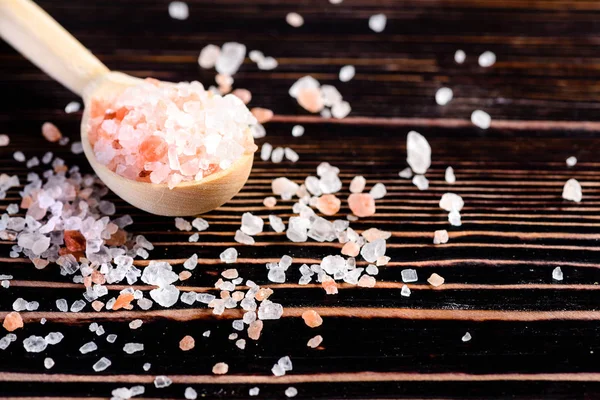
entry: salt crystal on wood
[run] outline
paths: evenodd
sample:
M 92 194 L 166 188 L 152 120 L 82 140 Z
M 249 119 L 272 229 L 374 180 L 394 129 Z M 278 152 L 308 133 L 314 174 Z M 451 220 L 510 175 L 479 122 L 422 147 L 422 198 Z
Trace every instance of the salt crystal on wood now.
M 222 362 L 215 364 L 212 369 L 213 374 L 220 375 L 225 374 L 227 373 L 229 368 L 227 364 L 223 362 Z
M 431 148 L 424 136 L 415 131 L 410 131 L 407 136 L 407 162 L 415 173 L 420 174 L 424 174 L 431 165 Z
M 304 133 L 305 132 L 305 128 L 301 125 L 294 125 L 291 132 L 293 137 L 301 137 Z
M 568 167 L 572 167 L 576 165 L 577 163 L 577 158 L 573 156 L 566 158 L 566 163 Z
M 260 392 L 260 389 L 258 387 L 254 387 L 249 389 L 249 396 L 258 396 Z
M 214 67 L 219 56 L 221 51 L 220 47 L 210 44 L 206 46 L 201 50 L 198 60 L 198 64 L 205 69 L 209 69 Z
M 238 251 L 234 248 L 228 248 L 221 253 L 220 256 L 221 261 L 228 264 L 237 262 Z M 224 275 L 222 275 L 228 279 L 233 279 L 237 277 L 237 270 L 227 270 L 222 273 L 225 274 L 229 271 L 236 271 L 236 276 L 234 276 L 230 278 Z M 233 274 L 228 274 L 231 275 Z
M 445 181 L 450 184 L 454 184 L 456 181 L 456 179 L 453 168 L 449 166 L 445 171 Z
M 347 82 L 351 80 L 355 75 L 355 67 L 351 65 L 346 65 L 341 68 L 339 72 L 339 80 L 342 82 Z
M 449 239 L 448 232 L 445 230 L 437 230 L 434 232 L 434 236 L 433 243 L 436 244 L 443 244 L 447 243 Z
M 479 56 L 478 61 L 479 65 L 482 67 L 489 67 L 495 64 L 496 60 L 496 54 L 490 51 L 485 51 Z
M 453 97 L 453 93 L 452 89 L 444 87 L 439 89 L 438 89 L 435 95 L 435 100 L 438 105 L 442 106 L 446 105 L 451 101 Z
M 412 169 L 408 167 L 399 172 L 399 175 L 401 178 L 408 179 L 412 178 L 413 174 Z
M 489 114 L 481 110 L 475 110 L 471 115 L 471 122 L 476 126 L 482 129 L 488 129 L 491 125 L 491 118 Z
M 162 375 L 164 376 L 156 376 L 154 382 L 155 387 L 161 389 L 159 388 L 164 388 L 169 386 L 172 384 L 172 380 L 166 376 Z
M 182 351 L 188 351 L 194 348 L 195 346 L 195 342 L 194 338 L 188 335 L 181 339 L 180 343 L 179 341 L 179 346 Z
M 570 179 L 564 184 L 562 196 L 564 199 L 576 202 L 581 202 L 582 198 L 582 188 L 579 182 L 575 179 Z
M 416 270 L 412 269 L 405 269 L 401 271 L 401 273 L 402 281 L 406 283 L 415 282 L 418 280 L 417 274 Z
M 352 180 L 350 184 L 350 188 L 349 189 L 351 193 L 360 193 L 364 190 L 366 183 L 366 179 L 362 176 L 355 176 Z
M 285 391 L 285 395 L 290 398 L 294 397 L 296 396 L 298 392 L 296 388 L 294 387 L 288 387 Z
M 472 337 L 470 333 L 468 332 L 466 332 L 461 339 L 463 342 L 467 342 L 471 340 Z
M 189 387 L 188 386 L 185 390 L 184 395 L 185 398 L 189 400 L 195 400 L 197 397 L 197 393 L 193 388 Z
M 104 357 L 101 358 L 101 359 L 96 362 L 93 366 L 94 371 L 99 372 L 106 370 L 111 364 L 112 364 L 110 360 Z
M 318 326 L 322 325 L 323 321 L 321 317 L 316 311 L 312 310 L 308 310 L 308 311 L 303 312 L 302 317 L 306 325 L 312 328 L 318 327 Z
M 387 193 L 387 191 L 385 185 L 381 183 L 376 183 L 372 188 L 369 193 L 370 193 L 372 197 L 376 200 L 383 198 Z
M 71 102 L 69 102 L 65 107 L 65 113 L 70 114 L 70 113 L 74 113 L 80 111 L 81 106 L 79 102 L 73 101 Z
M 53 359 L 48 357 L 44 359 L 44 367 L 47 369 L 51 369 L 55 364 L 54 360 Z
M 62 135 L 59 129 L 53 124 L 49 122 L 45 122 L 42 126 L 42 134 L 44 138 L 50 142 L 55 142 L 59 141 L 62 137 Z
M 553 279 L 558 281 L 562 281 L 564 277 L 563 274 L 563 273 L 560 267 L 556 267 L 552 272 L 552 277 Z
M 262 161 L 268 161 L 271 157 L 272 152 L 273 148 L 272 145 L 267 142 L 266 142 L 262 145 L 261 150 L 260 157 Z
M 456 51 L 454 55 L 454 59 L 457 64 L 463 64 L 466 58 L 466 54 L 462 49 L 461 51 L 460 49 Z
M 312 348 L 316 348 L 317 347 L 322 343 L 323 339 L 324 338 L 320 335 L 318 335 L 312 338 L 307 342 L 307 346 Z
M 445 281 L 443 277 L 442 277 L 436 273 L 433 273 L 428 279 L 427 281 L 433 286 L 436 287 L 441 286 L 444 282 Z
M 375 32 L 379 33 L 383 31 L 384 30 L 386 26 L 387 20 L 386 16 L 383 14 L 375 14 L 370 17 L 368 22 L 369 28 Z
M 8 135 L 4 134 L 0 134 L 0 147 L 4 147 L 9 145 L 10 141 L 10 139 Z
M 411 292 L 407 285 L 403 285 L 401 289 L 401 295 L 405 297 L 409 297 L 411 294 Z
M 296 28 L 300 27 L 304 24 L 304 20 L 302 16 L 300 14 L 293 12 L 291 12 L 286 15 L 286 22 L 291 26 Z
M 188 6 L 185 2 L 179 1 L 174 1 L 169 3 L 168 10 L 170 17 L 174 19 L 181 20 L 186 20 L 189 15 L 189 10 Z

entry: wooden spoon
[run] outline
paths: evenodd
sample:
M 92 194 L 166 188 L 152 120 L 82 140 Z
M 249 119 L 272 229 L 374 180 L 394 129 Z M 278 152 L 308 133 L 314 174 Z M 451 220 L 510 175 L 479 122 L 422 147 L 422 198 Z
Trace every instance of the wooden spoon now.
M 154 214 L 169 216 L 185 216 L 208 212 L 225 203 L 239 192 L 247 180 L 251 170 L 253 161 L 253 153 L 248 152 L 236 161 L 230 168 L 210 175 L 199 181 L 181 183 L 173 189 L 169 189 L 166 184 L 156 184 L 134 181 L 118 175 L 97 161 L 88 139 L 87 124 L 90 113 L 90 104 L 93 97 L 111 97 L 123 91 L 126 87 L 139 84 L 141 79 L 117 72 L 112 72 L 42 9 L 30 0 L 0 0 L 0 36 L 27 58 L 53 78 L 72 91 L 82 97 L 85 105 L 81 126 L 81 139 L 86 157 L 95 172 L 110 189 L 127 202 L 141 209 Z

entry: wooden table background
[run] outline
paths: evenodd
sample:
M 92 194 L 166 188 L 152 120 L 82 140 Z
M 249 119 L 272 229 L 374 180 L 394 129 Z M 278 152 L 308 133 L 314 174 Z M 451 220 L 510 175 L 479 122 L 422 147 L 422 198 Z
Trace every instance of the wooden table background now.
M 201 70 L 195 60 L 205 44 L 239 41 L 278 59 L 279 68 L 263 72 L 247 59 L 235 78 L 235 86 L 250 89 L 255 97 L 251 105 L 273 108 L 276 115 L 263 142 L 293 147 L 301 156 L 298 164 L 257 162 L 245 188 L 234 200 L 204 217 L 212 224 L 197 243 L 187 243 L 188 233 L 175 231 L 173 219 L 147 215 L 116 199 L 119 213 L 130 213 L 136 222 L 129 230 L 146 235 L 156 246 L 150 258 L 174 260 L 178 272 L 184 259 L 197 251 L 201 264 L 182 286 L 197 291 L 210 286 L 224 266 L 217 262 L 220 251 L 234 245 L 240 252 L 238 267 L 244 277 L 267 285 L 265 263 L 289 253 L 296 263 L 285 285 L 278 285 L 273 299 L 285 305 L 284 319 L 266 323 L 263 337 L 241 352 L 227 337 L 234 312 L 217 319 L 200 306 L 176 305 L 185 312 L 167 311 L 57 314 L 53 301 L 62 297 L 74 302 L 83 291 L 52 268 L 37 272 L 26 259 L 9 259 L 10 242 L 1 242 L 0 273 L 15 275 L 10 289 L 0 289 L 0 309 L 3 316 L 17 297 L 41 302 L 39 311 L 23 314 L 32 322 L 46 316 L 48 324 L 28 323 L 16 342 L 0 354 L 0 398 L 106 398 L 117 387 L 145 384 L 147 398 L 183 398 L 184 388 L 192 385 L 203 398 L 247 398 L 249 387 L 260 386 L 260 398 L 277 398 L 291 384 L 299 390 L 298 398 L 600 398 L 598 281 L 600 224 L 599 91 L 600 2 L 551 0 L 411 0 L 346 0 L 336 7 L 325 0 L 190 0 L 190 18 L 185 22 L 169 19 L 166 1 L 134 0 L 39 0 L 42 6 L 112 69 L 174 81 L 196 79 L 211 85 L 214 72 Z M 343 288 L 337 296 L 327 296 L 320 287 L 298 287 L 297 265 L 339 252 L 340 243 L 292 243 L 267 229 L 252 247 L 232 242 L 244 211 L 267 217 L 261 200 L 270 193 L 270 180 L 281 175 L 301 181 L 323 160 L 340 167 L 346 195 L 351 177 L 362 173 L 370 184 L 385 182 L 389 194 L 378 202 L 378 214 L 352 224 L 355 229 L 380 228 L 394 232 L 387 249 L 392 262 L 380 272 L 376 289 Z M 0 42 L 0 132 L 11 136 L 11 146 L 1 149 L 0 172 L 26 175 L 25 166 L 12 160 L 12 152 L 20 148 L 29 157 L 51 150 L 71 163 L 89 169 L 84 158 L 43 140 L 39 128 L 44 121 L 52 121 L 76 141 L 80 114 L 65 115 L 63 106 L 77 98 L 45 75 L 5 44 Z M 353 108 L 350 118 L 339 121 L 310 116 L 286 93 L 291 84 L 306 73 L 337 86 Z M 430 190 L 420 191 L 396 174 L 405 167 L 405 136 L 412 128 L 427 136 L 433 148 Z M 464 197 L 463 227 L 451 228 L 438 204 L 441 194 L 450 190 Z M 20 341 L 26 336 L 61 330 L 67 339 L 40 354 L 25 353 Z M 120 337 L 113 346 L 98 338 L 99 351 L 82 356 L 76 349 L 96 336 L 86 328 L 93 319 Z M 561 200 L 562 185 L 569 177 L 581 180 L 584 195 L 581 204 Z M 400 297 L 400 270 L 414 266 L 420 277 L 410 298 Z M 314 331 L 305 326 L 297 313 L 315 307 L 324 314 L 324 325 Z M 470 125 L 469 115 L 477 107 L 492 114 L 492 128 L 485 132 Z M 283 378 L 272 377 L 270 367 L 284 354 L 292 357 L 295 369 Z M 385 32 L 376 35 L 366 26 L 369 15 L 383 11 L 389 19 Z M 453 88 L 455 98 L 446 108 L 435 105 L 434 94 L 441 85 Z M 476 57 L 485 50 L 495 51 L 499 61 L 491 68 L 479 68 Z M 336 80 L 340 66 L 355 64 L 357 77 L 345 84 Z M 285 24 L 285 15 L 293 10 L 303 14 L 306 24 L 297 30 Z M 451 242 L 441 247 L 430 244 L 435 229 L 449 229 Z M 146 343 L 146 351 L 126 356 L 121 347 L 127 340 Z M 196 337 L 196 349 L 183 354 L 176 346 L 186 333 Z M 434 271 L 445 277 L 447 284 L 434 290 L 424 280 Z M 154 389 L 153 376 L 167 374 L 175 383 L 166 389 Z M 113 361 L 104 373 L 93 373 L 91 366 L 102 355 Z M 221 361 L 230 364 L 229 375 L 212 377 L 212 364 Z M 307 349 L 305 342 L 317 333 L 325 337 L 322 350 Z M 442 178 L 447 165 L 455 168 L 458 182 L 450 187 Z M 291 215 L 291 201 L 279 201 L 275 212 L 286 218 Z M 291 126 L 302 122 L 307 132 L 301 139 L 290 136 Z M 460 48 L 468 54 L 464 65 L 454 64 L 453 53 Z M 561 282 L 552 281 L 551 271 L 560 265 L 566 278 Z M 0 204 L 2 209 L 19 197 L 14 188 Z M 139 317 L 146 323 L 132 332 L 126 322 Z M 46 372 L 43 358 L 53 357 L 57 366 Z M 568 155 L 580 159 L 573 169 L 564 164 Z M 467 330 L 474 338 L 465 344 L 460 339 Z M 141 368 L 146 361 L 153 363 L 149 373 Z M 209 339 L 200 336 L 207 328 L 213 332 Z

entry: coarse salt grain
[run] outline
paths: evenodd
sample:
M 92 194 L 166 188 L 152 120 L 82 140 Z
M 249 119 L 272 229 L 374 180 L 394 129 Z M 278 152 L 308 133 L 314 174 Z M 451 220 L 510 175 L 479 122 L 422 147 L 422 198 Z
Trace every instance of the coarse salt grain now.
M 410 297 L 411 293 L 410 289 L 407 285 L 403 285 L 401 289 L 401 296 L 408 297 Z
M 302 16 L 300 14 L 293 12 L 291 12 L 286 15 L 286 22 L 291 26 L 296 28 L 300 27 L 304 24 L 304 20 Z
M 385 185 L 381 183 L 376 183 L 372 188 L 369 193 L 370 193 L 372 197 L 376 200 L 378 200 L 384 197 L 387 193 L 387 191 Z
M 195 346 L 195 342 L 194 338 L 188 335 L 181 339 L 180 343 L 179 341 L 179 346 L 182 351 L 188 351 L 194 348 Z
M 580 183 L 575 179 L 569 179 L 564 185 L 563 189 L 562 196 L 565 200 L 568 200 L 576 202 L 581 202 L 582 198 L 582 188 Z
M 461 340 L 464 342 L 467 342 L 471 340 L 472 338 L 471 334 L 468 332 L 467 332 L 462 336 Z
M 9 313 L 5 316 L 3 323 L 3 327 L 8 331 L 11 332 L 15 330 L 24 326 L 22 317 L 21 316 L 18 311 L 14 311 Z
M 454 184 L 456 181 L 456 179 L 453 168 L 450 166 L 446 168 L 445 173 L 445 181 L 450 184 Z
M 427 170 L 431 165 L 431 148 L 425 137 L 416 131 L 410 131 L 407 136 L 407 162 L 416 174 L 425 174 Z
M 186 20 L 189 16 L 189 9 L 188 5 L 184 2 L 180 1 L 174 1 L 168 4 L 168 12 L 171 18 L 179 20 Z
M 352 193 L 348 198 L 348 203 L 349 207 L 353 214 L 359 217 L 368 217 L 374 215 L 376 211 L 375 200 L 371 194 L 363 193 Z
M 10 139 L 8 135 L 4 134 L 0 134 L 0 147 L 4 147 L 9 145 L 10 141 Z
M 205 46 L 201 51 L 198 60 L 198 64 L 205 69 L 209 69 L 214 67 L 219 56 L 221 51 L 220 47 L 216 46 L 212 44 Z
M 552 279 L 559 281 L 562 281 L 564 277 L 562 270 L 560 267 L 557 267 L 553 269 L 552 274 Z
M 351 181 L 349 189 L 351 193 L 360 193 L 364 190 L 366 183 L 366 179 L 362 176 L 355 176 Z
M 226 363 L 222 362 L 218 362 L 220 363 L 215 364 L 212 369 L 213 374 L 220 375 L 226 374 L 228 371 L 229 367 Z
M 302 317 L 306 325 L 312 328 L 318 327 L 318 326 L 322 325 L 323 321 L 321 317 L 316 311 L 312 310 L 308 310 L 308 311 L 303 312 Z
M 291 398 L 296 396 L 298 392 L 296 388 L 294 387 L 288 387 L 284 392 L 287 397 Z
M 375 14 L 370 17 L 368 22 L 369 28 L 375 32 L 379 33 L 383 31 L 385 28 L 387 23 L 387 19 L 385 15 L 383 14 Z
M 106 370 L 112 363 L 110 360 L 104 357 L 103 357 L 97 361 L 93 366 L 94 371 L 99 372 Z
M 48 357 L 44 359 L 44 367 L 47 369 L 51 369 L 55 364 L 54 360 L 51 358 Z
M 270 197 L 266 197 L 263 201 L 263 205 L 268 208 L 273 208 L 276 206 L 277 202 L 276 198 L 272 196 L 268 196 Z
M 402 281 L 406 283 L 415 282 L 418 280 L 417 274 L 416 270 L 412 269 L 405 269 L 401 271 L 401 275 Z
M 164 388 L 169 386 L 172 384 L 172 380 L 166 376 L 162 375 L 164 376 L 156 376 L 154 380 L 154 384 L 156 388 Z
M 197 397 L 197 391 L 190 387 L 188 387 L 185 389 L 184 396 L 187 400 L 195 400 Z
M 260 392 L 260 389 L 258 387 L 254 387 L 249 389 L 249 396 L 258 396 Z
M 577 163 L 577 158 L 573 156 L 571 156 L 566 159 L 566 164 L 568 167 L 572 167 L 576 165 Z
M 355 67 L 351 65 L 345 65 L 340 69 L 339 74 L 339 80 L 342 82 L 348 82 L 354 78 L 355 74 Z
M 294 125 L 291 132 L 293 137 L 301 137 L 305 132 L 305 128 L 301 125 Z
M 471 122 L 476 126 L 482 129 L 487 129 L 490 127 L 491 123 L 491 118 L 489 114 L 481 110 L 475 110 L 471 115 Z
M 73 101 L 71 102 L 69 102 L 65 107 L 65 113 L 69 114 L 74 113 L 80 111 L 81 107 L 81 105 L 79 102 Z
M 433 243 L 436 244 L 443 244 L 447 243 L 449 239 L 448 232 L 445 230 L 437 230 L 434 232 L 434 236 Z
M 495 64 L 496 60 L 496 54 L 490 51 L 485 51 L 479 56 L 478 61 L 479 65 L 482 67 L 490 67 Z
M 463 64 L 466 58 L 466 54 L 462 49 L 461 51 L 460 49 L 456 51 L 454 55 L 454 59 L 457 64 Z
M 307 343 L 307 347 L 314 348 L 318 347 L 322 342 L 323 341 L 323 337 L 321 335 L 317 335 L 309 340 Z
M 59 129 L 53 124 L 49 122 L 45 122 L 42 126 L 42 134 L 44 138 L 50 142 L 55 142 L 59 141 L 62 137 L 62 135 Z
M 453 93 L 452 89 L 444 87 L 443 87 L 439 89 L 438 89 L 435 95 L 435 100 L 438 105 L 442 106 L 446 105 L 451 101 L 453 97 Z
M 441 286 L 444 282 L 445 281 L 443 277 L 442 277 L 436 273 L 434 273 L 427 279 L 428 283 L 435 287 Z

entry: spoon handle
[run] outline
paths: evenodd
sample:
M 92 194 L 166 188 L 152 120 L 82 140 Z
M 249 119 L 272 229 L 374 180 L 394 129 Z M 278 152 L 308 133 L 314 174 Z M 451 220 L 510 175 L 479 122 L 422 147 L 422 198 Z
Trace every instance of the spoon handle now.
M 78 95 L 82 95 L 85 86 L 99 76 L 109 72 L 107 67 L 42 9 L 30 0 L 0 0 L 0 36 L 33 63 L 63 85 Z

